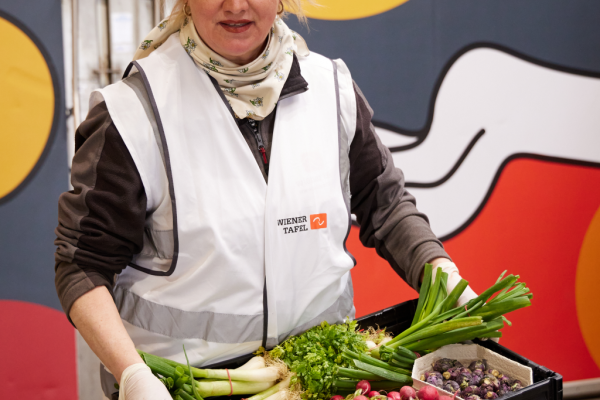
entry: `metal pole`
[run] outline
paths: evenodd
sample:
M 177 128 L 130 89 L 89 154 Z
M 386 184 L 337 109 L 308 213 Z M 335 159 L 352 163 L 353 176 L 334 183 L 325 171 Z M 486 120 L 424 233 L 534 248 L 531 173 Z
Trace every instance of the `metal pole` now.
M 138 46 L 141 41 L 140 36 L 140 7 L 139 2 L 142 0 L 133 0 L 134 2 L 134 36 L 133 34 L 134 39 L 134 43 Z
M 71 0 L 72 22 L 72 85 L 73 107 L 73 113 L 74 133 L 81 121 L 80 116 L 80 102 L 78 90 L 79 84 L 79 52 L 78 48 L 79 40 L 78 42 L 79 22 L 79 0 Z
M 97 25 L 96 36 L 97 34 L 98 52 L 98 69 L 99 87 L 104 87 L 112 82 L 112 75 L 110 34 L 110 6 L 108 0 L 98 0 L 96 4 Z
M 163 0 L 153 0 L 154 4 L 154 26 L 158 25 L 163 18 L 163 13 L 164 15 L 163 8 Z

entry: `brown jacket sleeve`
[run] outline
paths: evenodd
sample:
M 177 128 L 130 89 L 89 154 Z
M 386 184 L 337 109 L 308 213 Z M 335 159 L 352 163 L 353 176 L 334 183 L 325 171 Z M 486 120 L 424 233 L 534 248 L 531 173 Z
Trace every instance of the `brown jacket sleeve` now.
M 374 247 L 379 255 L 386 259 L 403 280 L 417 290 L 420 286 L 420 275 L 425 263 L 437 257 L 449 257 L 440 242 L 431 230 L 426 216 L 417 210 L 415 198 L 406 190 L 404 176 L 400 169 L 395 168 L 391 154 L 381 142 L 372 123 L 373 112 L 361 91 L 355 83 L 355 91 L 357 103 L 357 126 L 356 133 L 350 148 L 350 170 L 351 208 L 360 226 L 360 240 L 366 247 Z
M 134 162 L 108 113 L 105 103 L 100 103 L 90 111 L 87 118 L 78 128 L 75 138 L 76 152 L 72 163 L 71 182 L 74 189 L 61 195 L 59 199 L 59 223 L 56 229 L 55 278 L 56 289 L 62 306 L 67 316 L 75 300 L 97 286 L 105 286 L 112 292 L 115 274 L 120 273 L 132 259 L 133 255 L 141 251 L 143 244 L 143 233 L 146 211 L 146 197 L 141 180 Z

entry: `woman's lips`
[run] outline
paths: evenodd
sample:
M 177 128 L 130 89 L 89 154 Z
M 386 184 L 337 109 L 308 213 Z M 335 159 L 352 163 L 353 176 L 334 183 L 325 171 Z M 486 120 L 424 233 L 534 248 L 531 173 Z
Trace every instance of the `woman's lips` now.
M 228 21 L 223 21 L 219 23 L 227 32 L 234 33 L 241 33 L 246 31 L 252 26 L 253 22 L 248 20 L 241 20 L 237 21 L 227 20 Z

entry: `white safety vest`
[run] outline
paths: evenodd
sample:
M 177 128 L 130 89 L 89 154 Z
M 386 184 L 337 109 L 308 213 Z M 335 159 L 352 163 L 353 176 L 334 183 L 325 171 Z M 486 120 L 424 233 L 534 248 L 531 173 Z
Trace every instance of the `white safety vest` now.
M 350 227 L 349 161 L 348 154 L 356 126 L 356 104 L 352 80 L 346 65 L 340 60 L 333 61 L 314 53 L 298 60 L 310 90 L 279 101 L 272 143 L 268 185 L 222 97 L 206 73 L 197 67 L 174 35 L 148 57 L 133 63 L 139 75 L 98 90 L 92 95 L 91 106 L 103 100 L 135 163 L 143 183 L 147 199 L 147 214 L 143 250 L 119 276 L 113 293 L 126 329 L 138 349 L 183 362 L 183 344 L 193 365 L 206 365 L 254 352 L 261 344 L 271 348 L 286 338 L 323 322 L 339 323 L 347 317 L 354 318 L 353 294 L 350 273 L 355 261 L 344 246 Z M 135 78 L 144 84 L 143 90 L 131 83 Z

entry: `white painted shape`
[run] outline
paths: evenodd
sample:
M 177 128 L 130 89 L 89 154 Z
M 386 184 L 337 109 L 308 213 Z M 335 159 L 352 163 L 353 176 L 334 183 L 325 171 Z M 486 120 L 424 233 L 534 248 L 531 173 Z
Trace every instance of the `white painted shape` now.
M 419 139 L 416 137 L 408 136 L 379 127 L 375 127 L 375 131 L 383 143 L 388 147 L 396 147 L 410 145 L 416 142 Z
M 482 128 L 487 130 L 455 174 L 442 185 L 432 188 L 410 188 L 411 192 L 416 196 L 419 209 L 429 216 L 432 228 L 439 237 L 455 231 L 471 217 L 483 200 L 499 167 L 506 158 L 517 153 L 531 153 L 574 160 L 600 162 L 600 79 L 565 73 L 533 64 L 494 49 L 480 48 L 471 51 L 460 57 L 450 69 L 443 82 L 437 97 L 431 129 L 425 141 L 416 148 L 394 153 L 395 164 L 403 170 L 408 182 L 430 183 L 442 178 L 452 168 L 476 133 Z M 383 142 L 389 146 L 394 144 Z

